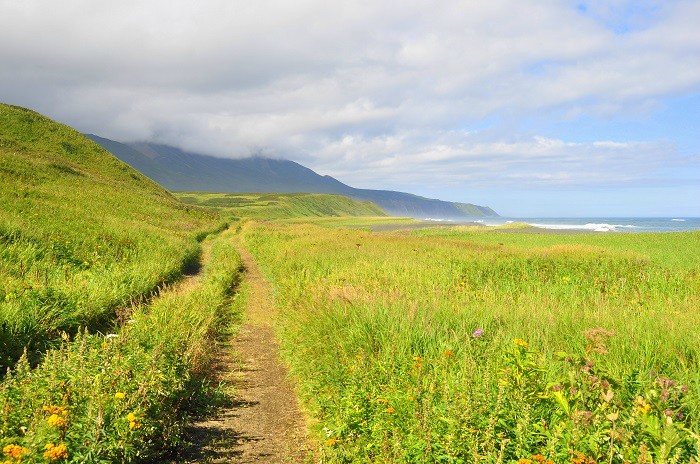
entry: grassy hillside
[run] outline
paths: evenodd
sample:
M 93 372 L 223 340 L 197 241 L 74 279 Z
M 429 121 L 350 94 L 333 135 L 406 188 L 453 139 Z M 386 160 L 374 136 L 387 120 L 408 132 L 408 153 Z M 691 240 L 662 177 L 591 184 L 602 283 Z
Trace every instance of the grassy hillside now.
M 672 234 L 563 235 L 474 230 L 425 230 L 402 234 L 264 222 L 244 225 L 244 239 L 274 283 L 280 310 L 279 329 L 283 350 L 297 379 L 305 402 L 316 422 L 325 462 L 578 463 L 697 463 L 700 447 L 700 339 L 697 328 L 700 310 L 700 232 Z M 669 259 L 683 249 L 683 259 Z
M 197 261 L 199 246 L 196 240 L 217 225 L 216 215 L 181 204 L 163 188 L 120 161 L 76 131 L 27 109 L 0 104 L 0 327 L 0 369 L 11 365 L 27 347 L 32 362 L 64 332 L 73 333 L 80 327 L 104 331 L 117 316 L 119 310 L 151 292 L 164 282 L 173 281 Z
M 342 196 L 326 194 L 306 194 L 302 193 L 290 194 L 242 194 L 220 193 L 216 194 L 206 193 L 179 193 L 175 195 L 185 203 L 213 208 L 229 216 L 268 219 L 327 217 L 370 217 L 387 216 L 380 208 L 370 202 L 358 202 Z

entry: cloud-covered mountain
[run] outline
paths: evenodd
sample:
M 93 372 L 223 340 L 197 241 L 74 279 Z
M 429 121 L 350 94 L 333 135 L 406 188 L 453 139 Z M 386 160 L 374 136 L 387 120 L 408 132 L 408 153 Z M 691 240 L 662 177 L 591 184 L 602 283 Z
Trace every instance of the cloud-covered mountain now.
M 90 138 L 120 159 L 170 190 L 181 191 L 226 192 L 296 192 L 340 194 L 359 201 L 371 201 L 391 215 L 421 218 L 460 218 L 478 216 L 498 216 L 491 208 L 467 203 L 449 202 L 421 197 L 409 193 L 381 190 L 359 189 L 351 187 L 329 176 L 323 176 L 293 161 L 259 157 L 239 159 L 225 159 L 191 153 L 170 146 L 148 143 L 124 144 L 94 135 L 88 134 Z

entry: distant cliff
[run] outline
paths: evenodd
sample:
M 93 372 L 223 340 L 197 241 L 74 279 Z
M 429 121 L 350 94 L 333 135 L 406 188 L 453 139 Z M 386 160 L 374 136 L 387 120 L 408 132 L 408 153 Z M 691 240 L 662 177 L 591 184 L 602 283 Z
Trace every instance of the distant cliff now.
M 174 191 L 226 192 L 328 193 L 343 195 L 355 200 L 373 202 L 390 215 L 423 218 L 429 217 L 446 219 L 485 216 L 499 216 L 492 208 L 466 203 L 459 203 L 427 198 L 402 192 L 353 188 L 329 176 L 323 176 L 293 161 L 258 157 L 239 159 L 225 159 L 185 152 L 175 147 L 148 143 L 124 144 L 89 134 L 87 136 L 120 159 L 160 184 Z

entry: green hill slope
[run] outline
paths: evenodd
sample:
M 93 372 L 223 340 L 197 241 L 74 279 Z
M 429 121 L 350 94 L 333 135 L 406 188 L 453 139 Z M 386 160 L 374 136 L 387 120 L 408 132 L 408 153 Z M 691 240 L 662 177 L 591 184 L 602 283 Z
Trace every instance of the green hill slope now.
M 34 359 L 64 332 L 76 332 L 80 326 L 99 331 L 109 327 L 117 312 L 131 301 L 147 295 L 163 283 L 178 278 L 186 267 L 196 262 L 199 248 L 196 238 L 216 226 L 216 216 L 182 204 L 163 188 L 122 162 L 76 131 L 27 109 L 0 104 L 0 367 L 10 366 L 26 346 Z
M 355 201 L 343 196 L 327 194 L 306 194 L 302 193 L 282 194 L 273 193 L 263 194 L 239 194 L 181 193 L 177 195 L 180 200 L 186 203 L 215 208 L 237 217 L 243 217 L 271 219 L 315 217 L 367 217 L 386 216 L 385 212 L 372 203 Z

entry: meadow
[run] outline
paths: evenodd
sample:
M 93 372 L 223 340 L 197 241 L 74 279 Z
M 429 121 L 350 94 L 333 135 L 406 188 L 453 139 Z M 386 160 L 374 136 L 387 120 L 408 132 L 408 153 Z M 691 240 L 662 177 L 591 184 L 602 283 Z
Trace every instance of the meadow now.
M 278 329 L 284 351 L 314 424 L 325 462 L 576 463 L 696 463 L 700 449 L 700 332 L 700 232 L 676 234 L 534 234 L 517 231 L 464 228 L 437 228 L 379 233 L 369 231 L 375 220 L 339 218 L 335 229 L 331 220 L 260 222 L 247 222 L 240 233 L 273 283 L 281 312 Z
M 294 218 L 315 219 L 349 217 L 388 217 L 381 209 L 372 203 L 354 201 L 341 195 L 297 193 L 286 194 L 272 193 L 210 193 L 180 192 L 175 194 L 182 203 L 210 208 L 214 210 L 231 220 L 255 218 L 265 220 L 281 220 Z

